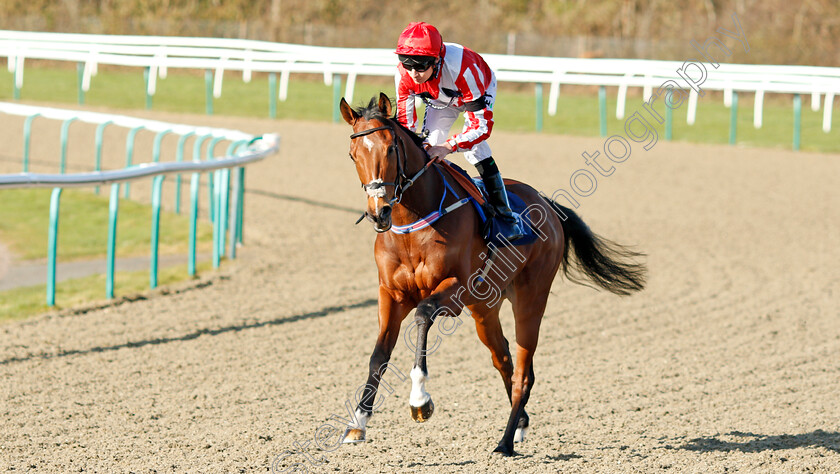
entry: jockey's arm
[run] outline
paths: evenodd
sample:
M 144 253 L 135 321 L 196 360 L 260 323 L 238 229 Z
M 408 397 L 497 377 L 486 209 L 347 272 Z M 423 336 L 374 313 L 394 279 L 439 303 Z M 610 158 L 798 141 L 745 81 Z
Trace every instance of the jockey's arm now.
M 468 109 L 465 113 L 465 120 L 466 126 L 463 131 L 449 138 L 445 143 L 446 146 L 454 151 L 462 151 L 469 150 L 479 143 L 488 139 L 493 127 L 493 112 L 488 108 L 471 111 Z
M 415 95 L 414 91 L 410 90 L 402 80 L 398 83 L 397 90 L 397 120 L 411 131 L 416 131 L 417 119 L 417 114 L 415 108 Z

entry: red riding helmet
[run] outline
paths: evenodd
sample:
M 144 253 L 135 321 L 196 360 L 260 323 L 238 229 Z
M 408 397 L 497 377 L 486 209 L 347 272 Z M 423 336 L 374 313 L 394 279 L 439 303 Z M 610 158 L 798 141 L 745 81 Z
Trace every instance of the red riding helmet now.
M 438 30 L 433 26 L 424 22 L 413 22 L 403 31 L 399 38 L 396 53 L 401 55 L 420 56 L 427 56 L 436 58 L 440 58 L 443 47 L 443 43 L 442 38 Z

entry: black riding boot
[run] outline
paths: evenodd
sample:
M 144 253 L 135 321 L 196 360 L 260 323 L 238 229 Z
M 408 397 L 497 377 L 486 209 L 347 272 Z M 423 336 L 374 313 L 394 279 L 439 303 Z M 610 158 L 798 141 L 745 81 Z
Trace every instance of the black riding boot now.
M 489 199 L 489 203 L 500 217 L 501 233 L 508 241 L 512 242 L 525 236 L 510 207 L 502 177 L 494 160 L 490 157 L 477 163 L 476 167 L 481 177 L 486 189 Z

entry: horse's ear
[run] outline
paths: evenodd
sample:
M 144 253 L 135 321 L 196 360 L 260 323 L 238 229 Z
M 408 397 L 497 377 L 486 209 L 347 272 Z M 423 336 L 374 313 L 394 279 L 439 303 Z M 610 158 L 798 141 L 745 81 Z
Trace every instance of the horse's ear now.
M 352 126 L 358 120 L 360 116 L 353 110 L 343 97 L 342 98 L 340 104 L 340 108 L 341 114 L 343 118 L 346 122 Z
M 379 101 L 378 103 L 379 109 L 385 117 L 390 117 L 392 112 L 392 105 L 390 100 L 386 94 L 380 92 Z

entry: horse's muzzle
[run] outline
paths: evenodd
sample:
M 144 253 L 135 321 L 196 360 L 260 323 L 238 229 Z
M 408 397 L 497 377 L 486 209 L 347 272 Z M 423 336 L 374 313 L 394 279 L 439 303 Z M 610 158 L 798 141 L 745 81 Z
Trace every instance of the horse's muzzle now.
M 377 214 L 367 213 L 374 224 L 374 229 L 380 233 L 388 231 L 392 225 L 391 218 L 392 208 L 390 205 L 386 205 L 381 208 Z

